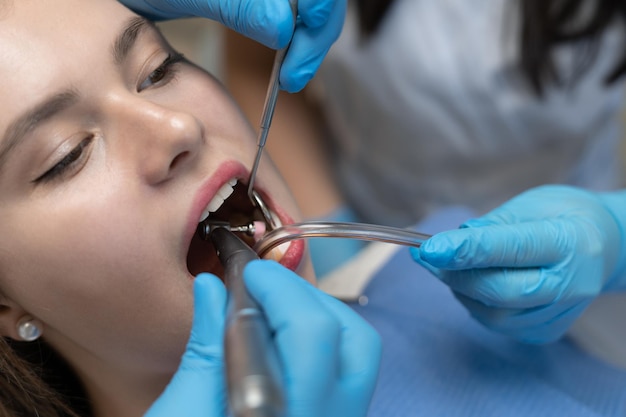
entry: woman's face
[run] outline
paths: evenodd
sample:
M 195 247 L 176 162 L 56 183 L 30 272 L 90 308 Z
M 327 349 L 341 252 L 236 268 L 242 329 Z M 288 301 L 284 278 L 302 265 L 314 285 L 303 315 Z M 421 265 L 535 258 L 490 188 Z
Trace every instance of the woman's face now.
M 222 186 L 234 178 L 246 182 L 256 149 L 256 137 L 222 87 L 205 72 L 179 58 L 153 27 L 113 0 L 82 0 L 28 1 L 15 0 L 11 7 L 0 7 L 0 231 L 0 290 L 6 298 L 44 323 L 44 336 L 75 363 L 91 363 L 104 368 L 168 373 L 176 368 L 188 336 L 192 312 L 192 283 L 194 274 L 204 270 L 219 272 L 212 247 L 192 237 L 204 210 Z M 260 165 L 257 189 L 285 224 L 299 219 L 288 189 L 267 159 Z M 294 244 L 286 252 L 283 263 L 295 270 L 304 262 L 303 244 Z

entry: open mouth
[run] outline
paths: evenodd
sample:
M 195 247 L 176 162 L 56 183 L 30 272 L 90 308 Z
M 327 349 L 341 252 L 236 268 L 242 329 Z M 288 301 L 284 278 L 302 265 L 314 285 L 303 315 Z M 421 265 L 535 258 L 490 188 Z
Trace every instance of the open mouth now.
M 266 223 L 261 210 L 254 206 L 247 195 L 247 186 L 235 180 L 231 180 L 220 189 L 206 208 L 201 224 L 208 215 L 208 220 L 218 222 L 225 222 L 232 226 L 247 225 L 256 222 Z M 202 236 L 201 232 L 197 230 L 192 239 L 187 258 L 187 266 L 190 273 L 194 276 L 202 272 L 210 272 L 219 276 L 223 277 L 223 268 L 218 259 L 213 244 Z M 251 247 L 255 244 L 255 238 L 246 232 L 236 234 Z

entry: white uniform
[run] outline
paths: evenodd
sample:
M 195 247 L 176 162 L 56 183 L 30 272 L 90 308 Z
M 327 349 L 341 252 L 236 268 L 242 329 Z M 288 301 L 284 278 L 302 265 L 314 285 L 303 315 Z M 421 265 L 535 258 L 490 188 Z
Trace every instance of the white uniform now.
M 350 12 L 341 37 L 332 48 L 316 78 L 328 119 L 331 134 L 339 149 L 336 153 L 339 182 L 354 208 L 366 221 L 403 226 L 413 224 L 426 214 L 444 206 L 463 205 L 483 213 L 528 188 L 547 183 L 564 183 L 595 189 L 612 189 L 620 185 L 619 142 L 621 137 L 620 114 L 623 93 L 619 85 L 603 88 L 603 79 L 624 51 L 617 28 L 605 35 L 595 63 L 571 90 L 550 88 L 542 102 L 527 89 L 517 67 L 519 19 L 514 8 L 517 2 L 509 0 L 395 0 L 377 34 L 366 44 L 360 42 L 355 14 Z M 569 69 L 573 48 L 558 50 L 559 63 Z
M 603 79 L 624 52 L 621 29 L 613 28 L 604 35 L 594 64 L 571 89 L 550 87 L 543 101 L 536 98 L 524 84 L 517 66 L 519 17 L 513 0 L 395 0 L 377 34 L 368 43 L 360 44 L 355 13 L 349 13 L 342 35 L 331 49 L 313 85 L 318 87 L 332 137 L 338 148 L 336 155 L 339 181 L 354 208 L 366 221 L 403 226 L 414 224 L 429 213 L 449 205 L 466 206 L 481 214 L 528 188 L 547 183 L 563 183 L 599 190 L 622 187 L 619 154 L 623 92 L 621 83 L 604 88 Z M 626 293 L 599 298 L 576 324 L 570 333 L 584 348 L 610 362 L 626 367 L 624 319 L 626 315 Z M 571 67 L 574 49 L 568 46 L 558 51 L 557 60 L 564 71 Z

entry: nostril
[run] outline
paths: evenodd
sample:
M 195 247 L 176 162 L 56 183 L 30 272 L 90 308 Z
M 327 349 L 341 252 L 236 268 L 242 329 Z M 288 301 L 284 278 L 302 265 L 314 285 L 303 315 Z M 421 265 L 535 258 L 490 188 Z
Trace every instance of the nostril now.
M 179 154 L 171 161 L 170 166 L 170 171 L 174 170 L 177 166 L 181 163 L 189 156 L 189 151 L 184 151 L 186 152 L 182 152 Z

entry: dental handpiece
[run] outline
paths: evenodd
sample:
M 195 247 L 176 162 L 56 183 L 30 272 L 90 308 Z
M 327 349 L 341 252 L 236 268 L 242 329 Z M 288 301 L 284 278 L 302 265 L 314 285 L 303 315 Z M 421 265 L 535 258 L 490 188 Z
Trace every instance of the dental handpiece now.
M 229 291 L 224 344 L 228 398 L 229 406 L 233 417 L 283 417 L 285 410 L 285 403 L 281 378 L 280 365 L 275 347 L 272 342 L 271 331 L 261 308 L 248 293 L 243 278 L 243 270 L 247 263 L 259 258 L 249 246 L 226 228 L 217 227 L 211 230 L 210 237 L 225 271 L 225 283 Z

